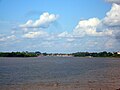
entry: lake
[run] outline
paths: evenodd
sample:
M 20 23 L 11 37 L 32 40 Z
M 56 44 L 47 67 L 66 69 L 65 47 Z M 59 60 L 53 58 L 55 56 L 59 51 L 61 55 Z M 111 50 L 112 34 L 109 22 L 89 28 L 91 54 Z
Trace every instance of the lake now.
M 79 80 L 91 79 L 100 80 L 102 80 L 101 79 L 102 76 L 99 75 L 102 75 L 107 77 L 107 74 L 109 77 L 109 74 L 104 73 L 106 72 L 110 72 L 108 71 L 112 69 L 110 68 L 120 68 L 120 59 L 118 58 L 92 58 L 74 57 L 51 57 L 46 56 L 46 57 L 21 58 L 15 58 L 17 57 L 12 58 L 0 57 L 0 85 L 4 85 L 21 84 L 29 83 L 46 82 L 64 82 L 62 83 L 73 82 Z M 105 80 L 110 78 L 103 78 Z M 119 72 L 117 72 L 119 76 L 120 75 Z M 100 73 L 95 73 L 98 72 Z M 103 74 L 100 74 L 101 73 Z

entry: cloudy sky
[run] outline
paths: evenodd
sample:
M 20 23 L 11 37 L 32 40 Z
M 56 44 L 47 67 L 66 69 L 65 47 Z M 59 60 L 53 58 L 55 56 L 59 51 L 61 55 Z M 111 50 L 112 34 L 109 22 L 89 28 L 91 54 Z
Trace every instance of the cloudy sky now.
M 50 52 L 54 53 L 57 52 L 68 53 L 82 51 L 96 52 L 103 51 L 120 51 L 120 0 L 67 0 L 0 0 L 0 51 L 33 51 Z

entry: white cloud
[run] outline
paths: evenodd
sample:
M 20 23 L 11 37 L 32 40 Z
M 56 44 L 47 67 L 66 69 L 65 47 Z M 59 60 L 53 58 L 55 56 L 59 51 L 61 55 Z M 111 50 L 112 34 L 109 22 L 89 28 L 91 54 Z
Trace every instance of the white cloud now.
M 120 4 L 120 0 L 106 0 L 107 2 Z
M 72 37 L 72 34 L 70 34 L 66 31 L 64 32 L 63 32 L 59 34 L 58 33 L 58 37 L 63 38 L 65 38 L 70 37 L 68 38 Z
M 77 25 L 73 31 L 73 35 L 78 37 L 82 37 L 86 35 L 91 36 L 99 36 L 112 35 L 112 31 L 110 30 L 106 30 L 98 32 L 97 33 L 97 29 L 101 23 L 101 22 L 102 21 L 97 18 L 89 18 L 91 19 L 79 21 L 78 25 Z
M 96 37 L 100 39 L 100 37 L 106 40 L 105 41 L 103 40 L 102 42 L 102 40 L 98 42 L 97 42 L 98 47 L 99 45 L 103 45 L 107 49 L 109 50 L 110 49 L 114 49 L 114 47 L 118 45 L 116 45 L 117 41 L 116 39 L 117 37 L 119 41 L 120 39 L 119 40 L 120 36 L 120 5 L 118 4 L 113 3 L 110 11 L 107 12 L 105 17 L 102 19 L 101 20 L 97 18 L 91 18 L 87 20 L 83 20 L 79 21 L 78 25 L 75 27 L 72 33 L 73 37 L 80 37 L 91 36 L 91 37 L 96 36 L 98 36 Z M 96 43 L 94 44 L 92 45 L 94 46 L 96 45 Z M 87 47 L 91 45 L 90 43 Z M 110 36 L 109 38 L 107 37 Z
M 5 36 L 0 35 L 1 37 L 0 38 L 0 42 L 8 41 L 11 40 L 15 40 L 16 38 L 16 36 L 15 35 Z
M 52 14 L 48 14 L 50 13 L 47 12 L 43 13 L 42 16 L 41 14 L 39 19 L 35 21 L 31 20 L 29 20 L 24 24 L 20 25 L 21 28 L 45 28 L 49 27 L 49 25 L 57 20 L 58 16 L 59 15 Z
M 111 9 L 108 13 L 107 11 L 106 17 L 103 19 L 103 23 L 109 26 L 118 26 L 119 25 L 120 27 L 120 5 L 114 4 L 113 4 Z
M 86 35 L 91 35 L 96 34 L 96 28 L 97 26 L 100 22 L 101 21 L 97 18 L 92 18 L 88 20 L 83 20 L 79 21 L 78 25 L 77 25 L 73 31 L 73 34 L 79 36 L 77 37 L 82 37 Z
M 106 16 L 102 21 L 103 25 L 105 25 L 110 32 L 110 30 L 114 32 L 113 33 L 112 35 L 114 36 L 114 39 L 117 39 L 119 42 L 120 32 L 120 5 L 113 3 L 110 11 L 108 12 L 107 12 Z
M 32 20 L 28 20 L 25 24 L 20 25 L 20 27 L 24 28 L 33 27 L 33 21 Z
M 101 21 L 97 18 L 91 18 L 87 20 L 84 20 L 80 21 L 77 27 L 75 28 L 83 27 L 81 28 L 92 27 L 96 27 L 100 22 Z
M 117 36 L 119 32 L 120 34 L 120 5 L 113 3 L 110 11 L 107 12 L 105 17 L 102 19 L 101 20 L 97 18 L 91 18 L 87 20 L 83 20 L 79 21 L 78 25 L 77 25 L 73 31 L 73 35 L 75 36 L 82 37 L 87 35 L 88 36 L 116 36 L 117 33 Z M 117 2 L 120 1 L 120 0 L 116 0 L 113 2 Z M 108 0 L 112 2 L 114 1 L 112 0 Z M 100 28 L 101 30 L 99 31 L 98 29 Z
M 45 37 L 49 34 L 47 32 L 41 31 L 38 31 L 34 32 L 29 32 L 23 35 L 24 38 L 36 38 L 41 37 Z

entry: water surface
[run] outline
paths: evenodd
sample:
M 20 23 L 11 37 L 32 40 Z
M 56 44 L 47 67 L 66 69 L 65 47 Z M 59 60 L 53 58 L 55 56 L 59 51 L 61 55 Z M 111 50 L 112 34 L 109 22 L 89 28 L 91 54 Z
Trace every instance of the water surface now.
M 40 82 L 49 82 L 53 81 L 68 82 L 72 81 L 75 77 L 81 77 L 85 75 L 85 73 L 90 72 L 88 71 L 94 70 L 105 69 L 111 67 L 120 67 L 120 59 L 118 58 L 89 58 L 71 57 L 44 57 L 26 58 L 4 58 L 0 57 L 0 85 L 13 84 L 33 83 Z

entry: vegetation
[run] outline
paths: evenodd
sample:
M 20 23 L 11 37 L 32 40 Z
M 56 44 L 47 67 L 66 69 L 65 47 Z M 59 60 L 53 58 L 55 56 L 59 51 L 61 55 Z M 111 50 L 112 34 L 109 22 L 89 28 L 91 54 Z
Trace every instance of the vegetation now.
M 112 52 L 114 53 L 110 52 L 109 52 L 103 51 L 105 52 L 98 52 L 100 53 L 94 52 L 93 53 L 87 52 L 81 52 L 73 53 L 72 55 L 76 57 L 120 57 L 120 54 L 116 53 L 118 52 Z
M 37 53 L 31 52 L 0 52 L 0 57 L 37 57 L 39 55 L 37 51 Z
M 0 52 L 0 57 L 30 57 L 45 56 L 67 56 L 82 57 L 120 57 L 120 54 L 116 53 L 118 52 L 105 52 L 107 51 L 101 52 L 97 52 L 99 53 L 95 52 L 91 52 L 93 53 L 87 52 L 78 52 L 70 54 L 55 53 L 54 54 L 52 53 L 42 53 L 38 51 L 34 52 L 30 52 L 26 51 L 27 52 Z

